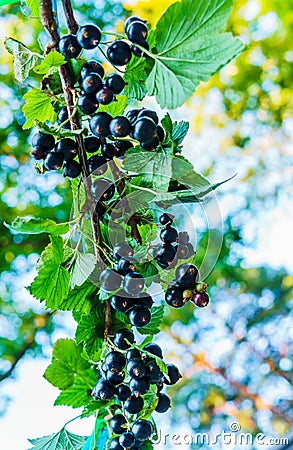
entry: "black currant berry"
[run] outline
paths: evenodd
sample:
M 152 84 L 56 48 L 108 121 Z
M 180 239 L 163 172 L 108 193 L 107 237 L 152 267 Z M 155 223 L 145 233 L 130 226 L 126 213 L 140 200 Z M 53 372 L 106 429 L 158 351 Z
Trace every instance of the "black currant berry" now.
M 154 360 L 152 360 L 148 362 L 146 366 L 146 375 L 149 381 L 153 384 L 157 383 L 161 381 L 163 377 L 163 374 L 159 367 Z
M 118 414 L 116 415 L 110 419 L 109 424 L 111 431 L 113 431 L 114 434 L 121 434 L 125 431 L 127 427 L 125 426 L 127 423 L 127 421 L 125 417 L 121 414 Z
M 68 112 L 67 107 L 62 107 L 57 116 L 57 121 L 58 125 L 60 125 L 67 121 L 69 117 L 68 116 Z M 70 129 L 70 123 L 68 120 L 61 128 Z
M 156 125 L 154 121 L 150 118 L 148 117 L 143 117 L 141 118 L 136 120 L 136 121 L 133 126 L 133 137 L 140 142 L 144 143 L 152 141 L 154 139 L 156 131 Z
M 138 115 L 141 110 L 141 108 L 139 109 L 133 109 L 127 112 L 126 116 L 131 123 L 133 124 L 136 120 Z
M 131 141 L 130 141 L 124 140 L 126 141 L 116 141 L 114 144 L 116 152 L 116 157 L 122 157 L 125 155 L 126 151 L 133 147 L 133 145 Z
M 192 299 L 192 301 L 196 306 L 201 307 L 206 307 L 209 303 L 209 298 L 208 294 L 204 291 L 200 291 L 195 293 Z
M 124 287 L 125 291 L 134 296 L 139 294 L 142 290 L 144 287 L 144 279 L 142 275 L 137 272 L 130 272 L 124 276 Z
M 48 170 L 58 170 L 62 168 L 63 162 L 64 159 L 63 154 L 54 152 L 52 151 L 53 152 L 49 152 L 44 160 L 44 167 Z
M 136 16 L 132 16 L 128 18 L 127 18 L 124 25 L 124 29 L 125 33 L 127 33 L 129 26 L 134 22 L 138 22 L 136 21 L 140 22 L 145 23 L 147 22 L 145 21 L 140 18 Z
M 155 122 L 156 126 L 159 122 L 159 119 L 157 114 L 156 112 L 149 109 L 142 109 L 139 113 L 137 117 L 137 119 L 144 118 L 142 117 L 147 117 L 151 119 Z
M 136 45 L 134 43 L 131 47 L 131 50 L 134 55 L 140 58 L 144 56 L 145 56 L 145 54 L 144 50 L 143 50 Z M 148 51 L 149 49 L 149 45 L 146 41 L 141 43 L 140 42 L 140 47 L 142 47 L 146 50 Z
M 173 261 L 176 256 L 176 249 L 170 244 L 163 244 L 156 253 L 155 259 L 159 265 L 159 266 L 163 268 L 167 268 Z
M 143 350 L 156 356 L 162 359 L 163 359 L 163 355 L 161 347 L 159 345 L 152 343 L 150 344 L 148 344 L 143 347 Z
M 150 151 L 148 150 L 153 150 L 157 148 L 160 143 L 158 138 L 156 137 L 149 142 L 142 142 L 141 145 L 143 149 Z
M 184 288 L 194 288 L 198 280 L 198 270 L 194 265 L 186 263 L 187 264 L 181 264 L 176 270 L 175 276 L 178 284 L 179 285 Z
M 171 401 L 169 397 L 165 394 L 163 393 L 159 393 L 158 396 L 158 403 L 155 409 L 156 412 L 160 413 L 164 413 L 169 409 L 171 405 Z
M 122 402 L 126 401 L 130 396 L 131 398 L 131 391 L 129 387 L 130 386 L 124 385 L 126 384 L 122 384 L 116 388 L 115 395 L 117 396 L 118 400 L 122 401 Z
M 118 273 L 125 276 L 127 273 L 136 271 L 135 270 L 135 266 L 132 264 L 137 261 L 129 259 L 121 258 L 118 263 L 117 265 L 117 269 Z
M 59 141 L 56 146 L 55 151 L 57 153 L 59 153 L 63 155 L 64 161 L 72 161 L 77 155 L 77 151 L 78 147 L 76 142 L 72 139 L 68 138 L 64 138 Z
M 67 177 L 73 179 L 78 177 L 81 173 L 81 165 L 76 161 L 67 161 L 64 163 L 63 170 L 64 177 Z
M 168 370 L 168 375 L 169 381 L 165 376 L 164 379 L 164 383 L 168 385 L 173 385 L 175 384 L 179 381 L 182 376 L 179 371 L 179 370 L 175 365 L 171 364 L 167 364 Z
M 121 352 L 117 351 L 112 351 L 106 355 L 104 362 L 106 369 L 113 372 L 120 372 L 124 369 L 126 362 L 126 360 L 124 356 Z
M 129 319 L 131 324 L 136 327 L 142 327 L 148 325 L 151 320 L 151 312 L 149 309 L 144 306 L 135 306 L 129 310 Z
M 101 33 L 100 29 L 96 26 L 92 24 L 87 24 L 78 28 L 76 36 L 78 42 L 81 47 L 85 49 L 92 49 L 96 47 L 100 43 L 101 37 Z
M 140 378 L 144 376 L 145 375 L 145 371 L 146 369 L 144 361 L 141 358 L 137 359 L 130 359 L 126 367 L 126 370 L 128 374 L 131 378 Z
M 111 269 L 107 268 L 101 273 L 100 278 L 101 285 L 104 290 L 108 292 L 111 292 L 117 290 L 120 286 L 122 282 L 122 278 L 121 277 L 118 273 Z
M 116 385 L 120 385 L 124 381 L 125 377 L 125 373 L 124 371 L 118 372 L 107 371 L 106 373 L 106 377 L 107 381 L 116 386 Z
M 139 350 L 134 348 L 132 348 L 127 351 L 126 356 L 127 361 L 137 359 L 141 359 L 141 354 Z
M 181 244 L 175 246 L 176 252 L 176 257 L 179 259 L 187 259 L 189 254 L 189 250 L 187 246 L 188 245 Z
M 115 144 L 108 143 L 106 143 L 102 145 L 102 149 L 101 151 L 104 158 L 108 161 L 113 159 L 116 154 L 116 149 L 114 145 Z
M 147 38 L 148 32 L 148 31 L 147 27 L 145 23 L 140 21 L 132 21 L 127 28 L 127 32 L 126 32 L 128 39 L 132 42 L 136 44 L 140 44 L 145 42 Z
M 182 231 L 184 232 L 179 232 L 178 237 L 178 243 L 181 244 L 182 244 L 186 245 L 189 241 L 189 235 L 187 231 Z
M 106 137 L 110 135 L 110 133 L 109 126 L 112 119 L 111 115 L 105 112 L 100 112 L 93 116 L 90 121 L 90 128 L 93 134 L 98 137 Z
M 99 176 L 105 173 L 107 169 L 107 162 L 105 158 L 101 155 L 94 155 L 88 159 L 88 167 L 89 173 L 94 173 L 94 175 Z
M 110 301 L 111 307 L 117 311 L 119 311 L 125 313 L 129 311 L 133 306 L 133 302 L 132 298 L 127 297 L 127 295 L 125 292 L 125 296 L 120 296 L 119 293 L 111 297 Z
M 101 77 L 97 74 L 95 73 L 91 73 L 83 79 L 82 86 L 85 93 L 85 94 L 94 96 L 102 87 L 102 81 Z
M 170 226 L 163 228 L 160 233 L 160 238 L 164 243 L 169 244 L 170 244 L 174 242 L 178 239 L 178 233 L 176 229 L 173 227 Z
M 119 438 L 119 442 L 121 446 L 125 449 L 127 449 L 133 447 L 135 442 L 135 438 L 132 432 L 124 432 Z
M 62 37 L 59 42 L 59 50 L 62 55 L 66 58 L 76 58 L 80 53 L 82 49 L 77 40 L 77 38 L 74 34 L 70 34 Z
M 105 201 L 110 200 L 113 196 L 115 192 L 115 186 L 111 180 L 107 178 L 102 178 L 95 180 L 91 187 L 93 195 L 97 201 Z
M 143 410 L 144 403 L 143 399 L 141 396 L 137 396 L 133 395 L 124 403 L 124 408 L 128 413 L 132 414 L 136 414 Z
M 120 329 L 115 332 L 113 342 L 115 346 L 122 350 L 124 350 L 129 349 L 131 345 L 126 342 L 126 340 L 132 344 L 135 342 L 135 338 L 133 333 L 131 330 L 125 329 Z
M 135 299 L 135 305 L 144 306 L 148 308 L 150 308 L 152 307 L 154 302 L 153 299 L 150 294 L 143 292 L 141 292 Z
M 183 297 L 183 293 L 184 289 L 180 286 L 169 286 L 167 290 L 165 296 L 165 300 L 168 305 L 173 307 L 176 308 L 180 308 L 184 306 L 185 304 Z
M 136 439 L 141 440 L 143 441 L 148 439 L 151 438 L 153 431 L 153 426 L 150 421 L 144 420 L 145 419 L 141 419 L 136 421 L 135 421 L 132 427 L 132 432 L 134 435 Z
M 99 103 L 103 105 L 107 105 L 111 103 L 114 99 L 114 95 L 113 91 L 107 88 L 101 88 L 96 94 L 96 98 Z
M 131 125 L 129 121 L 126 117 L 122 116 L 118 116 L 114 118 L 113 118 L 111 122 L 110 123 L 110 131 L 112 135 L 116 137 L 121 138 L 128 136 L 131 130 Z
M 44 148 L 39 146 L 35 147 L 33 147 L 30 153 L 32 157 L 36 160 L 41 160 L 46 158 L 48 152 L 49 151 Z
M 172 214 L 164 213 L 159 217 L 160 224 L 161 223 L 163 226 L 172 225 L 174 218 L 174 216 Z
M 132 394 L 137 395 L 143 395 L 147 393 L 149 391 L 150 387 L 150 382 L 148 378 L 146 377 L 142 377 L 140 378 L 131 378 L 129 385 L 131 390 Z
M 84 138 L 84 146 L 87 153 L 93 153 L 97 152 L 101 145 L 101 143 L 100 139 L 94 136 L 89 136 Z
M 165 131 L 163 127 L 159 125 L 157 127 L 157 136 L 160 142 L 163 142 L 165 138 Z
M 81 70 L 81 76 L 82 80 L 84 78 L 91 73 L 97 73 L 102 78 L 103 78 L 105 74 L 103 66 L 98 62 L 94 60 L 89 60 L 91 61 L 87 61 L 83 66 Z
M 119 66 L 123 66 L 127 64 L 130 60 L 131 58 L 131 50 L 129 45 L 125 42 L 120 40 L 116 40 L 110 44 L 107 50 L 107 55 L 110 61 L 113 65 Z
M 114 396 L 115 390 L 115 386 L 108 381 L 103 379 L 100 379 L 97 383 L 92 392 L 92 395 L 95 400 L 99 398 L 103 400 L 109 400 Z
M 115 94 L 120 94 L 123 90 L 125 86 L 125 82 L 121 76 L 121 75 L 115 73 L 110 75 L 109 75 L 105 81 L 105 86 L 109 89 Z
M 85 95 L 80 95 L 78 99 L 78 105 L 80 110 L 83 114 L 90 115 L 94 114 L 97 110 L 99 106 L 99 104 L 95 97 L 94 97 L 87 95 L 83 94 Z
M 98 217 L 100 217 L 104 216 L 107 210 L 107 208 L 102 204 L 104 203 L 97 203 L 96 207 L 95 208 L 95 213 L 96 213 Z
M 128 259 L 128 257 L 132 257 L 134 253 L 134 251 L 130 245 L 126 242 L 119 242 L 115 244 L 113 248 L 113 257 L 117 260 L 118 260 L 122 257 Z
M 124 450 L 124 448 L 120 445 L 119 441 L 119 437 L 115 437 L 115 438 L 111 440 L 109 447 L 109 450 Z
M 55 140 L 53 135 L 48 134 L 40 132 L 38 132 L 34 134 L 32 138 L 32 146 L 35 147 L 41 147 L 45 150 L 51 150 L 54 148 L 55 144 Z

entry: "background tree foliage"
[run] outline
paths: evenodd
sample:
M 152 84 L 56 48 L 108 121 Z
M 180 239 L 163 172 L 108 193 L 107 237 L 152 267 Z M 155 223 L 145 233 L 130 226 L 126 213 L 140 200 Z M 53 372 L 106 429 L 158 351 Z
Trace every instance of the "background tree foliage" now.
M 292 68 L 293 55 L 291 41 L 293 18 L 293 2 L 274 0 L 238 0 L 229 27 L 249 44 L 247 51 L 208 83 L 201 85 L 187 107 L 173 112 L 174 116 L 191 120 L 193 126 L 184 149 L 197 169 L 207 175 L 211 181 L 238 173 L 236 179 L 220 190 L 218 196 L 224 219 L 224 239 L 221 253 L 214 269 L 207 279 L 212 299 L 211 305 L 204 312 L 191 309 L 170 310 L 164 321 L 163 349 L 184 372 L 183 381 L 168 391 L 174 399 L 171 420 L 185 428 L 187 423 L 194 431 L 227 429 L 227 418 L 237 419 L 243 430 L 282 434 L 289 430 L 293 420 L 292 409 L 292 295 L 293 277 L 285 270 L 247 262 L 247 250 L 257 244 L 259 223 L 267 220 L 269 212 L 277 205 L 285 204 L 292 193 L 290 158 L 293 131 Z M 12 67 L 12 58 L 1 45 L 0 111 L 1 115 L 0 134 L 1 155 L 0 196 L 1 226 L 0 235 L 0 253 L 2 273 L 0 278 L 1 312 L 0 323 L 1 339 L 0 380 L 17 374 L 13 366 L 27 354 L 41 355 L 51 342 L 54 331 L 62 326 L 62 313 L 50 315 L 32 299 L 23 287 L 29 284 L 36 259 L 47 241 L 46 235 L 28 236 L 11 233 L 3 224 L 3 220 L 10 222 L 17 215 L 47 216 L 60 221 L 68 219 L 71 200 L 69 183 L 59 175 L 35 175 L 29 152 L 29 134 L 22 130 L 23 118 L 20 109 L 27 86 L 16 85 Z M 46 38 L 38 20 L 24 22 L 21 31 L 18 23 L 20 16 L 20 3 L 1 8 L 1 38 L 8 34 L 22 41 L 38 52 L 38 41 L 44 45 Z M 102 26 L 116 22 L 118 31 L 131 6 L 106 0 L 98 10 L 92 2 L 74 2 L 79 15 Z M 153 24 L 165 8 L 170 4 L 170 0 L 159 0 L 155 2 L 142 1 L 131 7 L 132 12 L 146 18 Z M 203 226 L 199 231 L 198 258 L 202 259 L 208 237 Z M 28 83 L 37 87 L 41 77 L 32 73 Z M 200 216 L 199 208 L 195 206 L 193 214 Z

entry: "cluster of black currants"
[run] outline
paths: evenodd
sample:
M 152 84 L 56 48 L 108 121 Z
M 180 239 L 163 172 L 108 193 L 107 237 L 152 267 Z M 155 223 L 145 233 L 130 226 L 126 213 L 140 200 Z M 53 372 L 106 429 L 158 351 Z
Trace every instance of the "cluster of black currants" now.
M 76 34 L 69 34 L 62 37 L 59 42 L 59 50 L 62 55 L 66 58 L 77 58 L 80 54 L 83 49 L 89 50 L 94 49 L 99 45 L 102 36 L 100 28 L 93 24 L 86 24 L 79 27 Z
M 125 242 L 115 243 L 113 250 L 113 256 L 117 263 L 117 269 L 111 269 L 107 268 L 100 274 L 101 287 L 107 292 L 111 292 L 118 291 L 111 297 L 110 302 L 112 308 L 123 313 L 127 314 L 131 325 L 139 328 L 148 325 L 151 320 L 151 308 L 154 302 L 151 296 L 147 292 L 142 292 L 145 284 L 143 276 L 135 270 L 135 264 L 138 262 L 133 258 L 134 252 L 131 246 Z M 123 283 L 123 289 L 121 287 Z
M 189 236 L 187 231 L 179 232 L 172 226 L 174 217 L 173 215 L 167 213 L 163 213 L 159 218 L 160 222 L 164 227 L 160 233 L 160 239 L 164 243 L 158 247 L 155 251 L 155 259 L 159 266 L 164 269 L 170 269 L 175 267 L 177 263 L 178 259 L 188 259 L 194 255 L 195 251 L 192 244 L 189 241 Z
M 116 450 L 128 448 L 140 448 L 146 440 L 151 438 L 153 431 L 153 427 L 150 421 L 142 419 L 133 420 L 131 416 L 139 413 L 143 410 L 145 403 L 143 396 L 147 394 L 153 384 L 157 398 L 155 412 L 164 413 L 170 408 L 171 404 L 170 398 L 162 392 L 164 385 L 174 385 L 182 377 L 177 367 L 172 364 L 167 364 L 168 372 L 168 377 L 164 376 L 155 358 L 163 359 L 162 349 L 156 344 L 146 344 L 141 351 L 130 346 L 135 342 L 133 331 L 126 329 L 121 329 L 115 332 L 113 342 L 116 349 L 111 351 L 106 355 L 101 367 L 100 378 L 93 390 L 92 395 L 95 400 L 99 399 L 108 401 L 115 396 L 118 404 L 123 405 L 123 415 L 120 411 L 112 417 L 109 422 L 110 429 L 115 437 L 111 440 L 109 449 Z

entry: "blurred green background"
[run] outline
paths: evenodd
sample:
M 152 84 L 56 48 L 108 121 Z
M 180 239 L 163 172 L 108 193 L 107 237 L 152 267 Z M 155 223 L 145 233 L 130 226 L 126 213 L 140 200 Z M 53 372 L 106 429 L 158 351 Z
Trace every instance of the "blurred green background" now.
M 292 298 L 293 276 L 292 220 L 293 98 L 292 90 L 293 70 L 292 32 L 293 28 L 293 0 L 237 0 L 228 27 L 249 45 L 247 50 L 208 83 L 202 84 L 186 106 L 171 112 L 172 117 L 191 121 L 191 130 L 185 142 L 184 153 L 198 170 L 214 182 L 237 173 L 237 177 L 216 192 L 224 223 L 224 239 L 221 253 L 214 269 L 207 279 L 212 300 L 208 308 L 200 311 L 188 306 L 179 310 L 167 310 L 161 341 L 168 359 L 179 365 L 184 374 L 183 380 L 169 391 L 174 406 L 165 419 L 164 431 L 182 429 L 196 433 L 229 429 L 229 423 L 237 421 L 244 432 L 286 435 L 292 427 L 293 419 L 292 399 L 293 338 Z M 52 343 L 59 336 L 75 333 L 67 313 L 49 315 L 38 302 L 32 299 L 24 288 L 33 278 L 36 260 L 47 241 L 47 237 L 13 234 L 4 227 L 3 221 L 11 222 L 17 215 L 55 218 L 58 222 L 68 218 L 71 202 L 69 184 L 60 174 L 36 175 L 30 155 L 29 134 L 22 130 L 23 117 L 20 108 L 28 85 L 38 85 L 40 78 L 34 73 L 24 85 L 17 84 L 13 76 L 12 56 L 0 45 L 0 215 L 0 258 L 1 264 L 0 287 L 0 380 L 3 387 L 0 406 L 3 421 L 15 403 L 21 365 L 28 361 L 27 370 L 34 370 L 34 358 L 49 358 Z M 125 16 L 134 13 L 146 18 L 152 25 L 171 2 L 164 0 L 122 3 L 117 0 L 75 1 L 78 21 L 92 21 L 111 30 L 114 22 L 120 31 Z M 47 41 L 38 19 L 22 20 L 27 8 L 19 3 L 0 8 L 0 32 L 1 42 L 8 35 L 20 40 L 36 52 Z M 197 233 L 199 259 L 205 250 L 208 237 L 204 226 L 198 226 Z M 196 222 L 198 211 L 195 206 L 192 212 Z M 150 99 L 144 102 L 154 108 L 154 102 Z M 187 448 L 200 448 L 196 444 Z

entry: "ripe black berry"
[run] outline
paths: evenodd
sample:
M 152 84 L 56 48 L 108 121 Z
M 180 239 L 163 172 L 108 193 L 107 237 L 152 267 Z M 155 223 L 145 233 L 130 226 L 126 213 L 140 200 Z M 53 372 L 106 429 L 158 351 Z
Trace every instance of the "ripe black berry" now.
M 139 378 L 131 378 L 129 385 L 131 390 L 132 394 L 137 395 L 143 395 L 147 393 L 149 391 L 150 387 L 150 382 L 147 377 L 143 377 Z
M 137 359 L 141 359 L 141 354 L 139 350 L 134 348 L 132 348 L 128 350 L 126 354 L 126 358 L 129 362 L 129 360 Z
M 130 386 L 124 385 L 126 384 L 122 384 L 116 388 L 115 394 L 119 400 L 123 402 L 127 400 L 131 395 L 131 391 L 129 387 Z
M 115 73 L 108 76 L 105 82 L 105 86 L 111 90 L 115 94 L 120 94 L 123 90 L 125 86 L 125 82 L 121 76 L 121 75 Z
M 141 419 L 136 421 L 135 421 L 132 427 L 132 432 L 134 435 L 136 439 L 144 441 L 145 440 L 149 439 L 152 435 L 153 431 L 153 427 L 150 421 L 144 420 L 145 419 Z
M 109 126 L 112 119 L 111 115 L 105 112 L 100 112 L 93 116 L 90 121 L 90 128 L 93 134 L 98 137 L 106 137 L 110 135 L 110 133 Z
M 144 350 L 162 359 L 163 359 L 163 355 L 161 347 L 156 344 L 152 343 L 144 346 L 143 349 Z
M 130 310 L 130 309 L 133 305 L 133 300 L 130 298 L 126 296 L 119 296 L 119 293 L 111 297 L 110 302 L 112 308 L 118 311 L 125 313 Z
M 125 426 L 127 423 L 127 421 L 125 417 L 121 414 L 118 414 L 116 415 L 110 419 L 109 424 L 111 431 L 113 431 L 114 434 L 121 434 L 125 431 L 127 427 Z
M 151 319 L 151 313 L 149 309 L 144 306 L 135 306 L 129 310 L 129 319 L 131 324 L 136 327 L 142 327 L 148 325 Z
M 189 239 L 189 235 L 187 231 L 182 231 L 184 232 L 179 232 L 178 237 L 178 243 L 181 244 L 186 244 L 188 243 L 190 238 Z
M 106 355 L 104 362 L 106 369 L 113 372 L 120 372 L 124 369 L 126 362 L 126 360 L 124 356 L 121 352 L 117 351 L 112 351 Z
M 134 122 L 133 135 L 134 139 L 138 140 L 139 142 L 143 142 L 143 143 L 151 141 L 154 139 L 156 131 L 156 125 L 154 121 L 148 117 L 143 117 L 141 118 L 136 120 L 135 124 Z
M 135 338 L 133 333 L 131 330 L 125 329 L 120 329 L 115 332 L 113 341 L 115 346 L 122 350 L 126 350 L 126 349 L 130 348 L 130 344 L 127 343 L 125 339 L 132 344 L 135 342 Z
M 54 152 L 52 151 L 53 152 L 49 152 L 44 160 L 44 167 L 48 170 L 60 170 L 63 164 L 63 154 Z
M 175 217 L 171 214 L 165 213 L 163 213 L 160 217 L 159 219 L 160 223 L 164 226 L 168 225 L 172 225 L 174 218 Z
M 150 308 L 152 307 L 154 302 L 153 299 L 150 294 L 143 292 L 141 292 L 135 299 L 135 305 L 146 306 L 144 307 Z
M 37 146 L 39 147 L 33 147 L 30 153 L 32 157 L 36 160 L 41 160 L 46 158 L 48 152 L 49 151 L 42 147 Z
M 76 37 L 79 44 L 82 48 L 87 49 L 92 49 L 96 47 L 100 42 L 101 38 L 101 33 L 100 29 L 96 26 L 91 24 L 87 24 L 78 28 L 77 34 Z
M 159 266 L 163 268 L 167 268 L 172 262 L 174 259 L 176 255 L 176 249 L 170 244 L 163 244 L 156 253 L 155 259 L 159 265 Z
M 149 109 L 142 109 L 139 113 L 137 117 L 137 119 L 144 118 L 142 117 L 147 117 L 151 119 L 155 122 L 156 126 L 158 124 L 159 120 L 158 116 L 156 112 Z
M 169 226 L 167 227 L 162 229 L 160 234 L 160 238 L 164 243 L 169 244 L 173 243 L 174 241 L 175 243 L 178 238 L 178 233 L 176 229 L 173 227 Z
M 149 142 L 142 142 L 141 145 L 145 150 L 153 150 L 157 148 L 160 143 L 158 138 L 156 137 Z
M 118 263 L 117 268 L 118 273 L 122 275 L 126 275 L 127 273 L 132 272 L 135 270 L 135 266 L 133 265 L 134 261 L 134 260 L 129 259 L 121 258 Z
M 72 179 L 77 178 L 81 173 L 81 165 L 76 161 L 67 161 L 64 163 L 63 172 L 64 176 Z
M 32 138 L 32 146 L 35 147 L 41 147 L 45 150 L 51 150 L 53 149 L 55 145 L 55 140 L 53 135 L 52 137 L 52 135 L 40 132 L 38 132 L 34 134 Z
M 189 254 L 189 250 L 187 246 L 188 245 L 181 244 L 175 246 L 176 252 L 176 257 L 179 259 L 187 259 Z
M 122 257 L 123 257 L 127 259 L 128 257 L 132 257 L 134 253 L 134 251 L 130 245 L 126 242 L 119 242 L 115 244 L 113 248 L 113 257 L 117 260 L 118 260 Z
M 115 390 L 115 386 L 108 381 L 103 379 L 100 379 L 97 383 L 92 392 L 92 395 L 95 400 L 99 398 L 103 400 L 109 400 L 114 396 Z
M 133 434 L 134 433 L 129 432 L 125 432 L 120 436 L 119 441 L 120 444 L 124 449 L 133 447 L 135 442 L 135 438 Z
M 107 162 L 105 158 L 101 155 L 94 155 L 88 159 L 88 167 L 89 173 L 94 173 L 94 175 L 99 176 L 105 173 L 107 169 Z
M 184 289 L 180 286 L 175 286 L 177 285 L 169 287 L 168 288 L 165 295 L 165 297 L 166 303 L 170 306 L 174 307 L 175 308 L 180 308 L 184 306 L 185 304 L 183 297 L 183 291 Z
M 129 376 L 133 378 L 140 378 L 144 376 L 146 367 L 145 368 L 145 364 L 142 359 L 130 359 L 126 367 L 126 370 Z
M 145 54 L 145 52 L 138 47 L 138 46 L 134 44 L 131 46 L 131 50 L 134 55 L 138 57 L 143 57 Z M 149 50 L 149 45 L 146 41 L 141 43 L 140 42 L 140 47 L 142 47 L 147 50 Z
M 129 121 L 126 117 L 122 116 L 118 116 L 114 118 L 113 118 L 111 122 L 110 123 L 110 131 L 112 135 L 119 138 L 125 137 L 130 134 L 131 129 L 131 125 Z
M 132 142 L 130 141 L 124 140 L 126 141 L 116 141 L 114 145 L 115 147 L 116 153 L 116 157 L 123 157 L 128 149 L 132 148 L 133 146 Z
M 73 140 L 69 138 L 64 138 L 59 141 L 56 146 L 55 152 L 63 155 L 64 161 L 72 161 L 77 155 L 77 143 Z
M 158 403 L 155 409 L 155 411 L 160 413 L 164 413 L 170 408 L 171 404 L 170 398 L 165 394 L 163 393 L 159 393 L 158 396 Z
M 169 381 L 165 376 L 164 379 L 164 383 L 168 385 L 173 385 L 177 383 L 182 376 L 179 371 L 179 370 L 175 365 L 171 364 L 167 364 L 168 370 L 168 375 Z
M 94 196 L 96 200 L 101 201 L 103 201 L 110 200 L 113 196 L 115 192 L 115 186 L 111 180 L 107 178 L 101 178 L 96 180 L 95 180 L 93 184 L 92 185 L 92 191 Z
M 120 445 L 119 441 L 119 437 L 115 437 L 110 443 L 109 450 L 124 450 L 122 446 Z
M 96 98 L 99 103 L 103 105 L 107 105 L 111 103 L 114 99 L 114 95 L 113 91 L 107 88 L 103 88 L 99 90 L 98 91 L 96 94 Z
M 157 135 L 160 142 L 163 142 L 165 138 L 165 132 L 163 127 L 159 125 L 157 127 Z
M 100 280 L 101 284 L 102 287 L 105 291 L 110 292 L 117 290 L 120 286 L 122 282 L 121 276 L 116 272 L 113 270 L 108 268 L 103 271 L 100 276 Z
M 72 34 L 70 34 L 62 37 L 59 42 L 59 50 L 62 55 L 66 58 L 76 58 L 80 53 L 82 49 L 77 40 L 76 36 Z
M 146 366 L 146 375 L 149 381 L 153 384 L 157 383 L 161 381 L 163 377 L 163 374 L 159 367 L 154 360 L 152 360 L 148 362 Z
M 178 284 L 179 285 L 184 288 L 194 288 L 198 279 L 198 270 L 194 265 L 186 263 L 187 264 L 181 264 L 176 270 L 175 276 Z
M 136 120 L 138 115 L 141 110 L 141 108 L 139 109 L 133 109 L 127 112 L 126 116 L 131 123 L 133 124 Z
M 124 408 L 128 413 L 132 414 L 136 414 L 140 412 L 143 408 L 144 404 L 143 398 L 141 396 L 137 396 L 133 395 L 124 403 Z
M 118 372 L 107 371 L 106 374 L 106 379 L 112 384 L 116 386 L 116 385 L 120 385 L 124 381 L 125 377 L 125 373 L 124 371 Z
M 83 66 L 81 70 L 81 77 L 84 78 L 91 73 L 97 73 L 102 78 L 103 78 L 105 73 L 104 70 L 103 66 L 98 62 L 93 60 L 89 60 L 91 61 L 87 61 Z
M 127 26 L 127 31 L 126 33 L 130 41 L 137 44 L 140 44 L 145 42 L 147 38 L 148 32 L 147 26 L 143 22 L 139 21 L 134 21 Z
M 85 93 L 85 94 L 90 95 L 95 95 L 102 87 L 102 81 L 101 77 L 97 74 L 95 73 L 91 73 L 83 79 L 82 86 Z
M 100 148 L 101 144 L 101 143 L 100 139 L 94 136 L 89 136 L 84 138 L 84 145 L 86 152 L 91 153 L 95 153 Z
M 138 22 L 136 21 L 144 23 L 147 21 L 145 21 L 140 18 L 136 16 L 132 16 L 128 18 L 127 18 L 126 22 L 125 20 L 124 29 L 125 33 L 127 33 L 129 26 L 134 22 Z
M 120 40 L 117 40 L 112 43 L 109 46 L 107 50 L 107 55 L 110 61 L 113 65 L 119 66 L 123 66 L 127 64 L 130 60 L 131 58 L 131 50 L 129 45 L 125 42 Z
M 207 306 L 209 302 L 209 298 L 208 294 L 204 291 L 200 291 L 195 293 L 192 299 L 192 301 L 196 306 L 201 307 L 205 307 Z
M 134 296 L 140 293 L 144 287 L 144 280 L 142 275 L 137 272 L 129 272 L 129 273 L 125 275 L 124 282 L 124 287 L 125 291 Z
M 62 107 L 57 116 L 57 123 L 60 125 L 64 123 L 64 122 L 68 120 L 68 116 L 68 112 L 67 107 Z M 68 121 L 61 128 L 70 129 L 70 122 Z
M 84 114 L 89 115 L 94 114 L 97 110 L 99 106 L 99 104 L 95 97 L 94 97 L 87 95 L 83 94 L 85 95 L 80 95 L 78 99 L 78 104 L 80 111 Z

